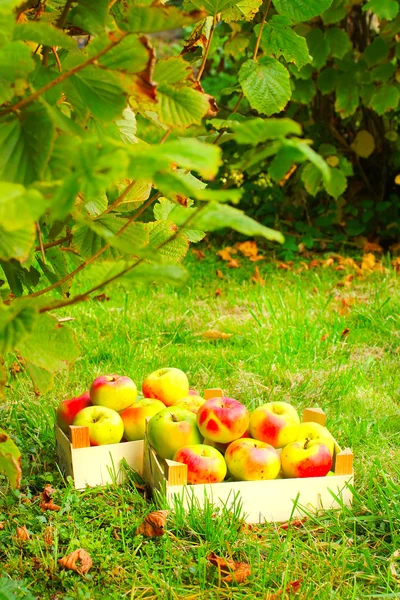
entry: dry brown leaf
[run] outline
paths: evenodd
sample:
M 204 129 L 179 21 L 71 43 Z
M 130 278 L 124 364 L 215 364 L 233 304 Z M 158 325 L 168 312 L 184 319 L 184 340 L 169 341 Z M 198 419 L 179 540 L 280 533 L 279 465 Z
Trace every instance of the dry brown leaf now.
M 363 255 L 362 260 L 361 269 L 364 271 L 371 271 L 375 269 L 376 263 L 376 259 L 374 255 L 375 254 L 370 253 Z
M 83 549 L 79 548 L 68 555 L 58 560 L 58 563 L 64 568 L 69 569 L 75 571 L 81 575 L 85 574 L 89 571 L 92 566 L 92 560 L 89 554 Z
M 103 302 L 109 301 L 110 299 L 111 298 L 104 293 L 98 295 L 93 297 L 92 299 L 96 301 Z
M 350 312 L 350 308 L 356 301 L 356 299 L 351 297 L 345 297 L 340 299 L 340 306 L 338 310 L 339 314 L 343 316 L 344 315 L 348 314 Z
M 251 568 L 247 563 L 239 562 L 234 561 L 230 559 L 226 559 L 219 557 L 213 552 L 207 556 L 207 560 L 212 564 L 217 567 L 219 574 L 227 575 L 221 579 L 227 582 L 235 581 L 238 583 L 243 583 L 251 573 Z
M 323 335 L 322 335 L 320 339 L 320 341 L 322 341 L 326 340 L 329 336 L 331 334 L 327 333 Z
M 33 570 L 37 570 L 42 569 L 42 564 L 41 560 L 37 557 L 33 557 L 32 560 L 32 566 Z
M 346 269 L 347 268 L 343 265 L 340 265 L 336 266 L 334 270 L 337 271 L 345 271 Z
M 279 526 L 280 529 L 287 530 L 290 528 L 288 527 L 293 527 L 297 528 L 302 527 L 305 522 L 307 521 L 307 517 L 305 517 L 301 519 L 294 519 L 294 520 L 283 523 Z
M 279 269 L 286 270 L 291 270 L 292 268 L 292 262 L 287 262 L 289 263 L 280 262 L 282 263 L 279 263 L 277 268 Z
M 392 261 L 392 265 L 394 268 L 396 272 L 400 272 L 400 257 L 397 257 L 396 259 Z
M 15 378 L 17 375 L 18 372 L 19 374 L 22 370 L 22 369 L 21 365 L 17 362 L 15 360 L 9 369 L 10 374 Z
M 260 286 L 264 286 L 265 285 L 265 281 L 261 276 L 258 268 L 256 265 L 255 270 L 253 276 L 251 277 L 251 281 L 255 282 L 253 283 L 258 283 Z
M 222 295 L 222 291 L 221 288 L 217 288 L 215 291 L 215 296 L 219 297 L 220 296 Z
M 16 529 L 16 535 L 18 539 L 22 541 L 26 541 L 30 540 L 30 535 L 26 527 L 26 526 L 19 527 L 19 525 Z
M 199 261 L 200 261 L 205 258 L 205 255 L 203 251 L 201 250 L 196 249 L 192 249 L 192 251 L 197 257 Z
M 54 511 L 59 511 L 61 507 L 53 503 L 52 495 L 56 492 L 50 484 L 46 484 L 43 491 L 41 495 L 42 500 L 40 504 L 41 511 L 49 510 Z
M 4 522 L 0 522 L 0 530 L 4 530 L 5 526 Z
M 380 244 L 367 242 L 364 246 L 363 251 L 365 254 L 370 253 L 383 253 L 384 250 Z
M 324 261 L 322 266 L 325 268 L 333 266 L 335 263 L 335 262 L 334 258 L 330 257 Z
M 313 259 L 309 264 L 309 268 L 317 268 L 319 266 L 320 262 L 318 259 Z
M 236 254 L 237 250 L 235 248 L 229 247 L 224 248 L 224 249 L 217 251 L 217 255 L 224 261 L 228 261 L 232 260 L 232 254 Z
M 297 165 L 294 164 L 288 171 L 285 175 L 278 183 L 281 187 L 285 185 L 285 184 L 296 170 L 297 169 Z
M 207 339 L 220 340 L 224 340 L 228 339 L 233 335 L 227 333 L 221 332 L 217 330 L 208 330 L 200 334 L 203 338 Z
M 53 544 L 53 527 L 51 524 L 44 529 L 43 535 L 44 543 L 49 546 Z
M 257 243 L 254 241 L 245 241 L 247 242 L 238 243 L 236 244 L 236 248 L 245 256 L 249 258 L 254 257 L 258 255 L 258 250 Z
M 346 328 L 342 331 L 341 336 L 342 337 L 344 337 L 349 334 L 350 330 L 349 328 Z
M 147 537 L 157 537 L 161 536 L 165 534 L 165 525 L 169 510 L 160 510 L 159 511 L 155 511 L 148 514 L 143 521 L 139 526 L 136 531 L 137 535 L 141 534 Z
M 220 279 L 224 279 L 224 276 L 222 272 L 218 269 L 216 271 L 217 278 L 218 276 Z
M 354 279 L 354 274 L 348 274 L 350 275 L 346 275 L 343 280 L 337 283 L 337 286 L 340 287 L 351 287 L 353 279 Z
M 392 254 L 395 254 L 400 252 L 400 242 L 399 242 L 390 246 L 390 250 Z
M 239 268 L 240 266 L 240 265 L 237 259 L 231 259 L 227 264 L 226 266 L 229 268 Z

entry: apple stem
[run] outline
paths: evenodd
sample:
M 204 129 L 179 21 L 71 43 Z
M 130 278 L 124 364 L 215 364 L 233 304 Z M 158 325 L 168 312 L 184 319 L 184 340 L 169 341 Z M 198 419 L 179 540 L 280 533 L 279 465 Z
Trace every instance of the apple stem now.
M 304 449 L 307 449 L 308 445 L 308 444 L 310 440 L 309 438 L 306 438 L 304 446 Z
M 173 422 L 178 422 L 178 419 L 175 414 L 171 413 L 171 418 Z

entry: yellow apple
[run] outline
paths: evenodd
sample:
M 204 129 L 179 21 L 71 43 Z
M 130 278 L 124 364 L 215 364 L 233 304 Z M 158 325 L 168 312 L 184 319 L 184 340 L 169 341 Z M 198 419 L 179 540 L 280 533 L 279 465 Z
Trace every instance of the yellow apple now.
M 197 414 L 198 410 L 204 403 L 205 399 L 197 395 L 188 394 L 189 395 L 179 399 L 174 402 L 173 406 L 181 406 L 187 409 L 196 414 Z
M 264 404 L 255 409 L 250 416 L 249 427 L 252 438 L 271 444 L 275 448 L 281 448 L 297 439 L 300 422 L 299 416 L 296 410 L 291 404 L 281 401 L 277 401 Z
M 189 395 L 189 386 L 188 379 L 185 373 L 179 369 L 175 368 L 164 368 L 155 371 L 146 377 L 142 385 L 142 390 L 145 397 L 150 398 L 155 398 L 162 401 L 165 406 L 171 406 L 179 399 Z
M 156 399 L 146 398 L 141 398 L 132 405 L 119 413 L 124 423 L 124 438 L 128 441 L 134 441 L 144 439 L 146 420 L 147 417 L 151 417 L 153 416 L 165 408 L 165 405 L 160 401 Z
M 278 452 L 269 444 L 250 438 L 241 438 L 232 442 L 228 447 L 225 453 L 225 458 L 229 472 L 236 480 L 250 481 L 259 480 L 271 480 L 277 477 L 281 468 L 281 462 Z
M 322 477 L 328 474 L 332 465 L 332 456 L 328 447 L 323 443 L 317 440 L 302 439 L 291 443 L 284 447 L 281 454 L 281 461 L 284 477 L 289 478 Z
M 327 428 L 317 423 L 311 422 L 305 422 L 300 424 L 297 439 L 302 439 L 317 440 L 322 443 L 325 443 L 333 456 L 334 450 L 334 440 Z

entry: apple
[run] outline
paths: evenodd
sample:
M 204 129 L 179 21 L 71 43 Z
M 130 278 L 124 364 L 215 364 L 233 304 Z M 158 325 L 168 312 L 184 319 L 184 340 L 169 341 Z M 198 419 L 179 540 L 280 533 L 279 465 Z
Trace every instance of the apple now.
M 234 441 L 229 445 L 225 453 L 225 458 L 228 469 L 233 478 L 237 480 L 249 481 L 258 480 L 271 480 L 277 478 L 281 469 L 281 461 L 278 453 L 275 448 L 269 444 L 261 441 L 249 438 L 242 438 Z
M 311 440 L 307 439 L 298 440 L 289 444 L 283 448 L 281 455 L 282 470 L 285 478 L 291 478 L 320 477 L 326 476 L 330 471 L 332 464 L 332 455 L 327 445 L 317 440 Z
M 74 419 L 73 426 L 89 426 L 89 437 L 91 446 L 96 446 L 119 443 L 123 437 L 124 431 L 124 424 L 119 413 L 112 409 L 104 406 L 90 406 L 81 410 Z
M 197 444 L 193 445 L 188 445 L 181 448 L 174 454 L 173 460 L 188 465 L 187 480 L 189 484 L 219 483 L 223 481 L 227 472 L 227 467 L 224 458 L 218 450 L 210 446 L 202 444 Z
M 98 406 L 103 406 L 119 412 L 131 405 L 136 401 L 137 395 L 137 388 L 134 382 L 129 377 L 114 374 L 97 377 L 93 382 L 90 389 L 90 397 L 93 405 Z
M 333 457 L 335 443 L 333 438 L 327 428 L 317 423 L 313 422 L 302 422 L 299 427 L 297 439 L 302 439 L 317 440 L 322 443 L 323 443 L 328 447 Z
M 206 438 L 205 440 L 204 438 L 204 444 L 211 446 L 217 449 L 218 450 L 223 454 L 225 454 L 226 450 L 230 444 L 233 442 L 224 443 L 220 443 Z M 250 432 L 247 428 L 246 430 L 239 439 L 244 438 L 251 438 Z
M 179 369 L 175 368 L 164 368 L 155 371 L 146 377 L 142 386 L 142 390 L 145 397 L 150 398 L 155 398 L 162 401 L 167 406 L 173 405 L 175 401 L 189 395 L 189 386 L 188 379 L 185 373 Z
M 87 391 L 79 396 L 61 402 L 56 411 L 56 422 L 62 431 L 67 435 L 70 433 L 69 426 L 73 424 L 73 421 L 77 413 L 81 411 L 84 408 L 91 406 L 89 391 Z
M 214 397 L 206 401 L 199 409 L 197 413 L 197 421 L 199 429 L 204 438 L 221 443 L 226 443 L 239 439 L 248 427 L 249 423 L 249 414 L 247 408 L 242 404 L 236 400 L 228 397 Z
M 290 403 L 279 401 L 264 404 L 255 409 L 250 416 L 249 427 L 252 438 L 271 444 L 275 448 L 281 448 L 297 439 L 300 422 L 299 416 L 295 408 Z
M 189 395 L 179 399 L 174 402 L 173 406 L 182 406 L 186 408 L 192 412 L 196 414 L 198 410 L 204 403 L 205 399 L 197 395 L 189 394 Z
M 198 392 L 193 388 L 189 388 L 189 390 L 188 394 L 191 395 L 195 396 L 199 396 Z
M 146 423 L 146 418 L 153 416 L 165 408 L 165 405 L 160 401 L 156 399 L 146 398 L 141 398 L 120 413 L 122 419 L 124 424 L 124 437 L 126 441 L 144 440 Z
M 155 450 L 159 456 L 165 459 L 171 459 L 179 449 L 186 445 L 201 444 L 203 440 L 196 423 L 196 415 L 187 409 L 178 406 L 174 407 L 165 408 L 152 417 L 148 423 L 147 435 L 150 444 Z

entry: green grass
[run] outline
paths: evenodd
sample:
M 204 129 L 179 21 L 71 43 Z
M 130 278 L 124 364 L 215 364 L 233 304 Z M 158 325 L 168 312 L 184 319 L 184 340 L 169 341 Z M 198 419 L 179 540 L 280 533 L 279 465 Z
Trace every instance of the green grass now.
M 1 412 L 1 423 L 16 439 L 23 452 L 23 485 L 19 492 L 11 492 L 4 478 L 0 480 L 0 568 L 0 591 L 8 577 L 21 581 L 34 598 L 45 600 L 184 599 L 269 598 L 269 593 L 289 597 L 284 591 L 290 581 L 302 580 L 299 598 L 310 600 L 384 598 L 400 598 L 400 563 L 397 559 L 397 580 L 391 570 L 391 557 L 400 546 L 400 316 L 399 278 L 392 272 L 355 279 L 351 288 L 337 287 L 345 273 L 323 268 L 299 272 L 278 271 L 275 264 L 257 263 L 266 282 L 263 288 L 249 281 L 255 265 L 242 259 L 243 267 L 229 271 L 210 249 L 201 263 L 192 254 L 187 260 L 191 276 L 184 288 L 173 288 L 157 285 L 130 292 L 114 287 L 110 300 L 71 307 L 67 314 L 76 320 L 65 325 L 74 327 L 82 353 L 74 368 L 58 376 L 52 393 L 37 398 L 24 372 L 17 374 Z M 286 532 L 271 524 L 249 528 L 242 527 L 240 515 L 209 508 L 187 514 L 179 510 L 167 519 L 168 534 L 156 540 L 134 535 L 138 524 L 153 507 L 131 484 L 77 492 L 63 480 L 57 468 L 53 431 L 54 408 L 59 401 L 85 390 L 99 373 L 124 372 L 140 384 L 146 374 L 161 366 L 176 366 L 187 372 L 192 386 L 201 391 L 207 387 L 219 387 L 251 408 L 270 400 L 288 400 L 298 407 L 321 406 L 328 414 L 328 426 L 342 447 L 352 446 L 355 456 L 355 494 L 353 510 L 321 514 L 308 520 L 302 529 L 291 528 Z M 206 557 L 212 551 L 221 556 L 250 563 L 253 572 L 247 582 L 239 586 L 220 582 L 217 570 L 208 564 Z M 80 546 L 92 555 L 93 567 L 85 577 L 60 569 L 56 560 Z M 48 481 L 58 490 L 55 500 L 62 507 L 59 513 L 40 512 L 38 495 Z M 211 328 L 233 335 L 228 340 L 210 341 L 200 335 Z M 15 537 L 16 525 L 27 525 L 32 540 L 21 544 Z M 357 298 L 347 315 L 338 314 L 343 296 Z M 52 542 L 46 545 L 44 537 L 50 526 Z M 224 271 L 225 279 L 215 277 L 216 267 Z M 215 297 L 215 289 L 220 288 L 223 295 Z M 16 598 L 28 598 L 22 591 Z

